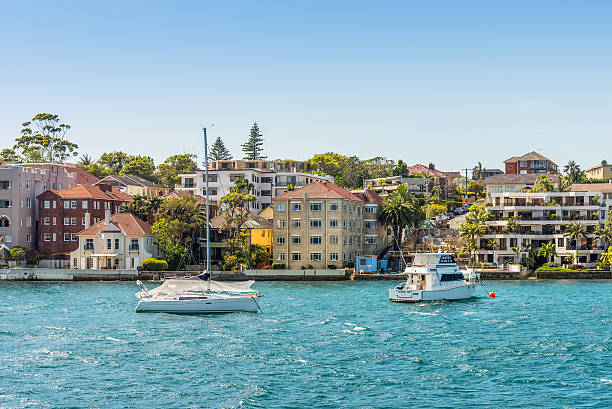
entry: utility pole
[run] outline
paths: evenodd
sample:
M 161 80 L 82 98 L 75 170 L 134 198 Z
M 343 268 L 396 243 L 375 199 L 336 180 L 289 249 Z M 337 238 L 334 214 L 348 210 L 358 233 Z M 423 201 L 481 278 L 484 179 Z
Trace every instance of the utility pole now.
M 205 180 L 205 186 L 206 192 L 205 196 L 206 200 L 206 271 L 211 277 L 210 243 L 210 222 L 209 199 L 209 189 L 208 166 L 208 157 L 207 136 L 206 127 L 203 127 L 204 149 Z M 210 277 L 209 282 L 210 284 Z
M 467 204 L 467 200 L 468 184 L 468 172 L 469 168 L 465 168 L 461 170 L 464 170 L 465 172 L 465 184 L 464 201 L 465 203 L 463 204 Z

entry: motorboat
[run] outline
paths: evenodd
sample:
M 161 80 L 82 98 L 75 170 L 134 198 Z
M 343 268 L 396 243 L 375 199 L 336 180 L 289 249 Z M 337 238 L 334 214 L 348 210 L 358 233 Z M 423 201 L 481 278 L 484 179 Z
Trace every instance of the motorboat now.
M 164 280 L 162 284 L 154 289 L 148 290 L 142 282 L 136 281 L 142 290 L 135 294 L 139 301 L 136 308 L 136 312 L 160 312 L 189 314 L 208 313 L 256 312 L 260 309 L 256 298 L 261 296 L 259 292 L 250 287 L 254 284 L 254 280 L 239 282 L 222 282 L 210 280 L 205 273 L 199 276 L 183 278 L 173 278 Z
M 398 302 L 414 302 L 444 300 L 458 300 L 472 298 L 479 283 L 479 276 L 472 269 L 460 270 L 452 254 L 446 253 L 416 253 L 411 266 L 407 265 L 404 272 L 407 277 L 406 281 L 388 290 L 389 301 Z

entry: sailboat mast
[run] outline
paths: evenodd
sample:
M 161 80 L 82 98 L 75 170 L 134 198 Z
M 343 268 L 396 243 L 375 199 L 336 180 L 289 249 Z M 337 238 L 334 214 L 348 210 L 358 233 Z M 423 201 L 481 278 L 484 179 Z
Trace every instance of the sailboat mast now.
M 210 247 L 210 226 L 209 219 L 210 221 L 209 198 L 209 194 L 208 159 L 207 136 L 207 132 L 206 127 L 203 127 L 204 149 L 204 155 L 205 177 L 205 184 L 206 212 L 206 270 L 210 278 L 211 270 Z

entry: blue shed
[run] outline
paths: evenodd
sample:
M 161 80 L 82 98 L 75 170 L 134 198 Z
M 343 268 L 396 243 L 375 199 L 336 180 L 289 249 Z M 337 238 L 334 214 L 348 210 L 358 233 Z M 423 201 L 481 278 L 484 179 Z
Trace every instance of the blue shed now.
M 356 272 L 377 272 L 377 256 L 361 256 L 356 258 Z

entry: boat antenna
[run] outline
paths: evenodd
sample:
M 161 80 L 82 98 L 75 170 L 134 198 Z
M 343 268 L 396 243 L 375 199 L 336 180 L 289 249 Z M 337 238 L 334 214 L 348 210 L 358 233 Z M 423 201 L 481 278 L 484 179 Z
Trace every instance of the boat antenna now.
M 209 197 L 209 182 L 208 167 L 209 169 L 208 160 L 207 133 L 207 130 L 205 126 L 203 126 L 204 150 L 205 181 L 205 185 L 206 213 L 206 271 L 208 275 L 208 290 L 210 290 L 211 271 L 210 248 L 210 220 Z

